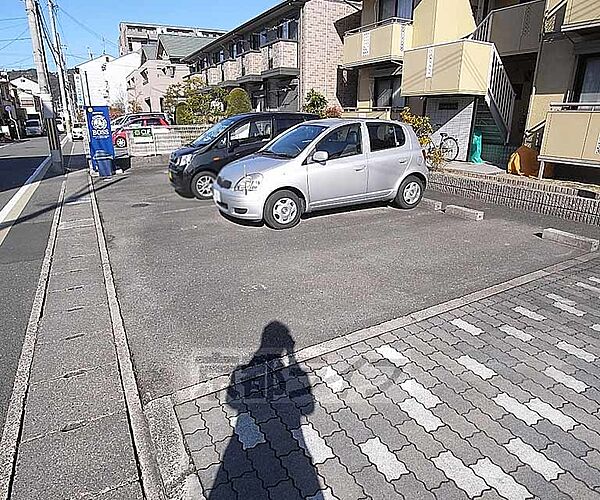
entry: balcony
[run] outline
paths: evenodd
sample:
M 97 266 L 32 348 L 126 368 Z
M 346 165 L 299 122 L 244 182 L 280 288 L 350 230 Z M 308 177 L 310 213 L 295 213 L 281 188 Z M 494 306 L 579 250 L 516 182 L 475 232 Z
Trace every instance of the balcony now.
M 262 55 L 260 51 L 249 51 L 241 56 L 241 76 L 238 80 L 239 83 L 244 83 L 256 81 L 261 81 L 262 63 Z
M 542 30 L 544 19 L 546 0 L 541 0 L 535 1 L 494 10 L 487 16 L 472 35 L 472 39 L 485 42 L 493 42 L 501 56 L 506 56 L 529 53 L 538 52 L 540 44 L 539 35 Z
M 596 28 L 600 26 L 600 2 L 596 0 L 568 0 L 566 7 L 565 16 L 562 28 L 563 31 L 582 30 L 580 29 Z
M 242 68 L 241 57 L 236 58 L 223 62 L 223 78 L 225 82 L 233 82 L 242 76 Z
M 412 22 L 398 18 L 391 18 L 383 21 L 346 32 L 344 37 L 343 58 L 343 65 L 347 68 L 357 67 L 381 62 L 396 61 L 402 61 L 406 50 L 412 46 Z
M 220 84 L 223 80 L 222 75 L 222 68 L 221 64 L 217 64 L 219 65 L 209 67 L 207 70 L 207 85 L 212 86 Z
M 545 130 L 539 159 L 544 161 L 577 165 L 600 167 L 600 144 L 598 140 L 600 133 L 600 103 L 551 103 L 551 109 L 547 115 Z
M 470 40 L 458 41 L 405 51 L 401 94 L 406 97 L 413 96 L 444 95 L 451 94 L 474 95 L 486 95 L 488 88 L 493 55 L 493 45 Z
M 262 71 L 261 73 L 263 77 L 285 76 L 294 76 L 298 75 L 298 43 L 294 41 L 280 40 L 261 48 L 262 58 Z

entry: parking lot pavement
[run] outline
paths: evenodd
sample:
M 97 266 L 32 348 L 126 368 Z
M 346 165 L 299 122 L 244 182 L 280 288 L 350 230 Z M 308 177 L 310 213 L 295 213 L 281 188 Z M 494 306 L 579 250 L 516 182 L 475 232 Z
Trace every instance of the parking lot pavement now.
M 248 362 L 232 373 L 230 386 L 174 407 L 206 499 L 242 498 L 435 499 L 585 499 L 600 498 L 600 300 L 600 258 L 588 256 L 536 273 L 462 300 L 463 306 L 447 304 L 425 314 L 426 320 L 407 320 L 402 328 L 347 337 L 334 349 L 321 349 L 328 354 L 314 356 L 320 347 L 312 347 L 305 361 L 287 363 L 279 357 L 289 353 L 296 332 L 281 323 L 270 323 L 263 331 L 260 346 Z
M 167 184 L 166 167 L 134 167 L 117 183 L 97 192 L 115 280 L 141 393 L 145 402 L 221 374 L 228 374 L 237 365 L 249 360 L 259 343 L 262 327 L 274 319 L 289 325 L 299 349 L 432 305 L 581 254 L 578 250 L 541 240 L 536 234 L 550 226 L 599 237 L 598 228 L 486 205 L 486 219 L 481 222 L 466 221 L 422 208 L 405 212 L 384 205 L 310 217 L 292 230 L 282 232 L 234 223 L 220 216 L 212 203 L 182 198 Z M 96 180 L 97 188 L 107 181 Z

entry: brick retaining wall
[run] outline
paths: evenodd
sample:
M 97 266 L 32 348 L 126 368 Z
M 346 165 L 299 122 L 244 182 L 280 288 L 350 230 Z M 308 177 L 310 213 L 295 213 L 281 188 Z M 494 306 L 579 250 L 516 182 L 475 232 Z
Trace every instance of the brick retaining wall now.
M 600 199 L 593 198 L 597 194 L 589 193 L 590 197 L 580 196 L 581 191 L 575 188 L 552 185 L 530 179 L 516 177 L 512 179 L 503 178 L 499 179 L 465 174 L 458 175 L 445 172 L 431 172 L 429 182 L 429 188 L 435 191 L 452 194 L 514 208 L 558 217 L 563 219 L 600 226 Z

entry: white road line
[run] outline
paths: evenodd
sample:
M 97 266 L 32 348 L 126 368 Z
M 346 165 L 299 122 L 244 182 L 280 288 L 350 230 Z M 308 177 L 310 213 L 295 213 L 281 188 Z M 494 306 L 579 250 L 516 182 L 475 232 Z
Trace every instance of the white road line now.
M 464 355 L 457 359 L 458 364 L 459 363 L 472 372 L 479 376 L 483 379 L 486 380 L 498 374 L 489 368 L 467 355 Z
M 370 439 L 364 443 L 360 444 L 361 451 L 368 457 L 370 462 L 376 466 L 377 470 L 383 474 L 388 481 L 397 480 L 403 475 L 409 473 L 405 465 L 397 459 L 397 458 L 378 437 Z
M 441 469 L 449 479 L 453 480 L 457 486 L 466 492 L 470 499 L 480 495 L 489 488 L 485 481 L 475 473 L 472 469 L 468 467 L 450 451 L 443 451 L 439 456 L 432 459 L 437 468 Z
M 51 157 L 47 156 L 19 189 L 0 211 L 0 246 L 8 235 L 15 221 L 16 221 L 39 186 L 51 164 Z M 66 137 L 61 143 L 62 147 L 66 142 Z
M 495 488 L 502 497 L 509 500 L 525 500 L 529 498 L 533 498 L 533 495 L 523 486 L 515 481 L 513 477 L 507 474 L 498 466 L 492 462 L 487 457 L 481 459 L 475 464 L 472 467 L 476 474 L 484 479 L 487 484 Z
M 546 319 L 546 317 L 528 309 L 521 306 L 518 306 L 513 309 L 514 311 L 535 321 L 542 321 Z
M 558 348 L 585 361 L 589 362 L 593 362 L 597 359 L 595 355 L 583 349 L 577 347 L 564 341 L 560 341 L 557 345 Z
M 453 325 L 469 333 L 474 336 L 477 336 L 484 332 L 482 330 L 476 326 L 469 323 L 461 319 L 455 319 L 451 321 Z
M 529 342 L 534 338 L 529 334 L 524 332 L 512 326 L 508 325 L 502 325 L 499 329 L 503 332 L 507 334 L 517 338 L 525 342 Z

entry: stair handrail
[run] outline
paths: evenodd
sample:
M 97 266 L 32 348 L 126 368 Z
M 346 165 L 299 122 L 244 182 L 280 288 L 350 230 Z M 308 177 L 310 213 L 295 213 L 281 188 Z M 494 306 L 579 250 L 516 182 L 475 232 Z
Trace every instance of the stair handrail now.
M 489 80 L 488 95 L 493 102 L 507 132 L 507 139 L 510 132 L 516 97 L 516 93 L 509 78 L 495 45 L 491 43 L 492 47 L 492 61 Z

